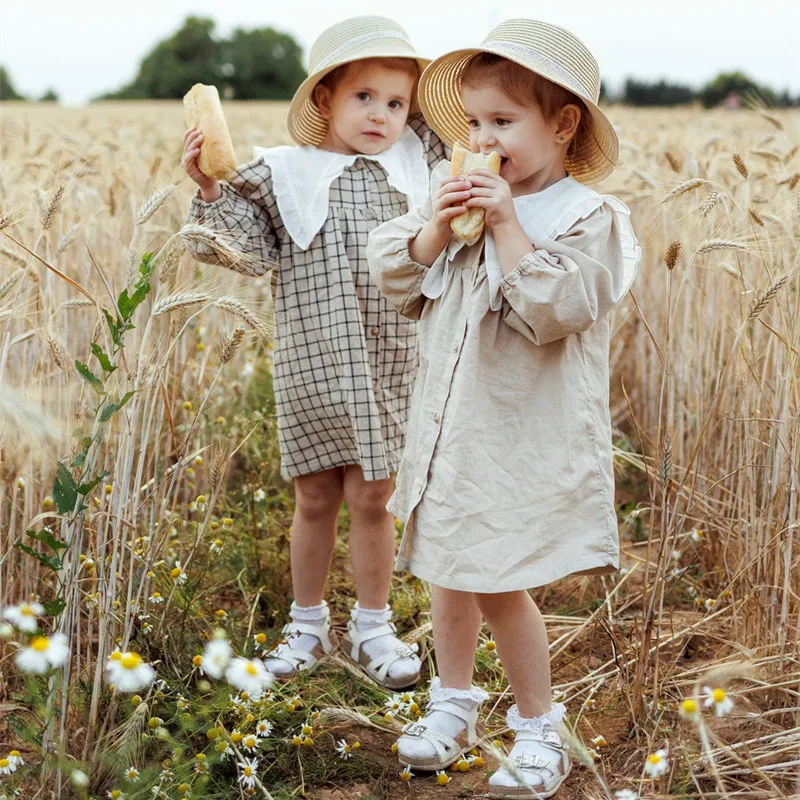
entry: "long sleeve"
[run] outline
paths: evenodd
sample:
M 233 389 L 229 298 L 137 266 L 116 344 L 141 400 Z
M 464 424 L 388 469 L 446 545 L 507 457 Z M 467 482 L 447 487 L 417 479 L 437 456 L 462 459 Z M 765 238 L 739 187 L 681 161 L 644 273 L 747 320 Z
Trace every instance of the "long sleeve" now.
M 224 234 L 234 248 L 251 257 L 232 260 L 222 257 L 207 245 L 195 242 L 188 244 L 193 256 L 198 260 L 228 267 L 249 275 L 260 275 L 270 270 L 278 261 L 280 254 L 280 244 L 273 221 L 273 215 L 277 213 L 276 201 L 273 194 L 270 170 L 260 159 L 238 166 L 236 175 L 228 182 L 221 182 L 222 197 L 211 204 L 203 201 L 198 190 L 192 198 L 187 222 L 199 224 Z
M 504 279 L 500 286 L 504 298 L 503 317 L 507 324 L 537 345 L 543 345 L 586 330 L 603 317 L 621 300 L 629 284 L 624 275 L 622 246 L 617 222 L 611 209 L 605 204 L 577 224 L 556 241 L 533 242 L 534 252 L 524 256 L 519 263 Z
M 426 299 L 422 293 L 422 283 L 429 268 L 414 261 L 409 252 L 409 244 L 418 234 L 431 215 L 430 199 L 424 208 L 413 210 L 402 216 L 384 223 L 371 232 L 368 239 L 367 256 L 371 275 L 382 294 L 397 312 L 406 317 L 415 320 L 420 318 Z

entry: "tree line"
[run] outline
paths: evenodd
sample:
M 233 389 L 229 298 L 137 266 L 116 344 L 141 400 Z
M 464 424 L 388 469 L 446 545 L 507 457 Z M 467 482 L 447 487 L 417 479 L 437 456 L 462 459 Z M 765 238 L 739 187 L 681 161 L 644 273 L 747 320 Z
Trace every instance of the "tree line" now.
M 93 100 L 179 99 L 197 82 L 217 85 L 223 98 L 245 100 L 289 100 L 306 75 L 302 62 L 302 48 L 291 36 L 271 28 L 235 29 L 229 37 L 218 37 L 215 32 L 216 25 L 213 19 L 189 16 L 178 31 L 158 43 L 143 59 L 133 80 L 121 88 L 101 95 Z M 778 93 L 770 87 L 759 84 L 741 72 L 727 72 L 719 75 L 700 88 L 661 80 L 651 82 L 628 77 L 619 93 L 610 93 L 604 85 L 600 95 L 605 101 L 633 106 L 675 106 L 699 103 L 708 109 L 724 103 L 778 107 L 800 106 L 800 94 L 794 98 L 787 89 Z M 16 91 L 7 70 L 0 64 L 0 100 L 31 100 Z M 50 88 L 38 101 L 58 101 L 58 94 Z

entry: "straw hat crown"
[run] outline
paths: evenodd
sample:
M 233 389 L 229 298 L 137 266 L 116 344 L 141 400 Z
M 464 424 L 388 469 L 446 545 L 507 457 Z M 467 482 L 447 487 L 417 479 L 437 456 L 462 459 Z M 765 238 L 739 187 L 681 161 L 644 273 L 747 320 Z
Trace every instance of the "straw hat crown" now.
M 309 54 L 309 74 L 295 93 L 289 110 L 287 122 L 290 134 L 297 143 L 303 145 L 319 145 L 327 130 L 327 123 L 320 114 L 313 100 L 314 89 L 321 79 L 337 67 L 358 60 L 372 58 L 409 58 L 417 61 L 421 73 L 429 63 L 429 59 L 423 59 L 415 51 L 405 30 L 393 20 L 380 16 L 362 16 L 345 20 L 326 29 L 313 44 Z
M 611 123 L 598 106 L 600 91 L 600 75 L 597 62 L 585 45 L 573 34 L 563 28 L 544 22 L 528 19 L 511 19 L 494 28 L 477 48 L 462 49 L 445 54 L 431 63 L 420 80 L 419 95 L 420 106 L 432 128 L 450 145 L 458 141 L 469 141 L 469 130 L 461 97 L 461 77 L 469 62 L 479 53 L 491 53 L 508 59 L 568 90 L 584 101 L 589 113 L 589 123 L 584 134 L 573 141 L 566 159 L 566 168 L 573 177 L 585 183 L 593 183 L 605 177 L 613 170 L 618 158 L 618 138 Z

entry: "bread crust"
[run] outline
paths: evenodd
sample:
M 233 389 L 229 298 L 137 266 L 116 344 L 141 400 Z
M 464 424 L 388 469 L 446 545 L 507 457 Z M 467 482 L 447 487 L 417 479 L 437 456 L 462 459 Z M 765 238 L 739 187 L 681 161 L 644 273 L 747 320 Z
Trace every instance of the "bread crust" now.
M 450 176 L 466 176 L 471 172 L 477 169 L 488 169 L 499 175 L 501 163 L 501 157 L 494 151 L 488 154 L 474 153 L 457 143 L 453 147 L 450 169 Z M 485 212 L 483 208 L 471 208 L 466 212 L 454 218 L 450 221 L 451 230 L 459 237 L 465 239 L 472 239 L 483 233 Z
M 187 126 L 198 128 L 203 134 L 203 142 L 198 160 L 198 167 L 206 176 L 219 180 L 230 180 L 236 173 L 236 161 L 230 134 L 222 110 L 218 92 L 215 86 L 206 85 L 198 83 L 192 86 L 183 99 Z

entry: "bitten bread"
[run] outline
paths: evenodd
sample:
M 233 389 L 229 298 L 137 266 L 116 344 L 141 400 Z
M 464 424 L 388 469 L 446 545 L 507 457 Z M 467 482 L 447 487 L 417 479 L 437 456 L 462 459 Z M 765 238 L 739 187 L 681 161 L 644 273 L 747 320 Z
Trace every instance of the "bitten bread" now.
M 450 170 L 450 176 L 466 176 L 474 170 L 484 168 L 499 174 L 501 163 L 501 157 L 494 151 L 488 154 L 474 153 L 456 143 L 453 148 Z M 471 208 L 466 212 L 454 218 L 450 222 L 451 228 L 456 235 L 464 239 L 473 239 L 482 233 L 484 226 L 484 208 Z
M 189 128 L 195 127 L 203 133 L 203 141 L 198 161 L 199 168 L 206 176 L 219 180 L 229 180 L 236 174 L 236 161 L 230 134 L 222 110 L 217 87 L 198 83 L 193 86 L 183 99 L 187 124 Z

